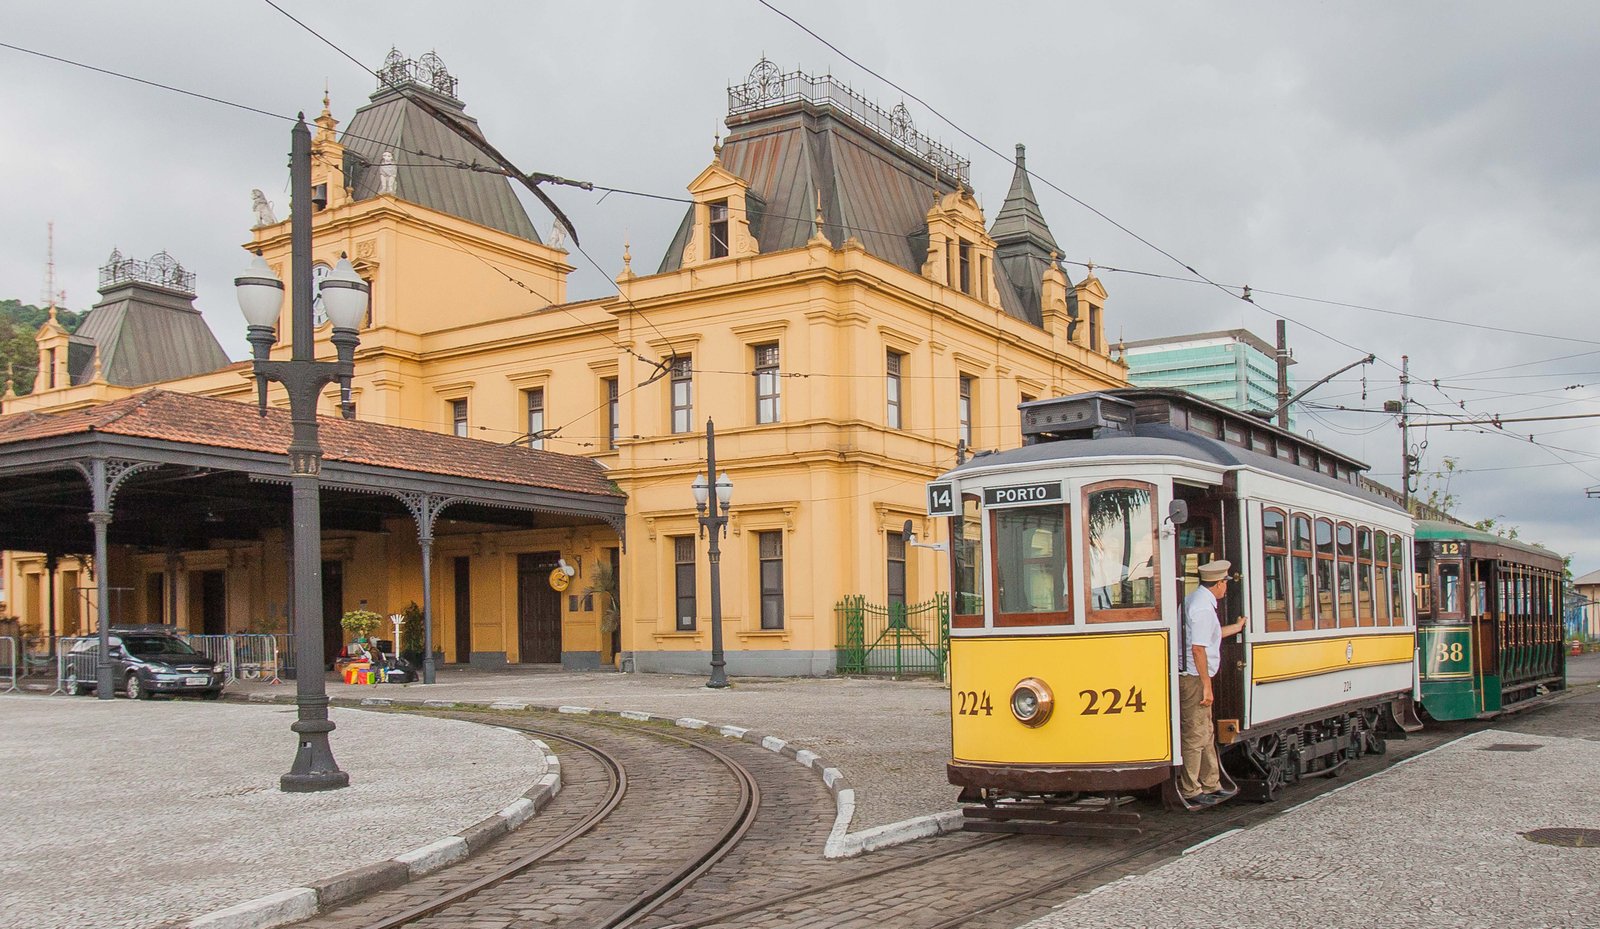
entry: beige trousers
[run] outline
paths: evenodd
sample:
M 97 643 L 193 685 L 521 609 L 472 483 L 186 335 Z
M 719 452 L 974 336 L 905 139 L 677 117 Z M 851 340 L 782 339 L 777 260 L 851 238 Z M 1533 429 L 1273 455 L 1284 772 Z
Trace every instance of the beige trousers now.
M 1184 797 L 1191 799 L 1201 794 L 1221 791 L 1219 766 L 1212 715 L 1212 706 L 1201 706 L 1205 686 L 1198 675 L 1179 675 L 1180 716 L 1183 768 L 1179 783 L 1180 790 Z

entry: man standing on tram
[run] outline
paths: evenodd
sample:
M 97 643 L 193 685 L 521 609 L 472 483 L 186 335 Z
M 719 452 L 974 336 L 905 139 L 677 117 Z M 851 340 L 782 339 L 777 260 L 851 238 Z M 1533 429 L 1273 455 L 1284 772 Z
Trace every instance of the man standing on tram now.
M 1183 766 L 1179 784 L 1181 794 L 1190 806 L 1210 806 L 1228 798 L 1232 794 L 1222 790 L 1212 715 L 1214 696 L 1212 679 L 1219 669 L 1222 638 L 1239 633 L 1247 622 L 1242 616 L 1227 626 L 1220 626 L 1217 607 L 1226 595 L 1231 562 L 1217 559 L 1198 568 L 1200 584 L 1184 601 L 1185 641 L 1188 645 L 1179 682 L 1180 714 Z

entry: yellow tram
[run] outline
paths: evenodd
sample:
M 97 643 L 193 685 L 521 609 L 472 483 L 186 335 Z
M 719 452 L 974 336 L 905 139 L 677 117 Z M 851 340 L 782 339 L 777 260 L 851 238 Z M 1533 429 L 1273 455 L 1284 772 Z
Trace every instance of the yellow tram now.
M 1245 632 L 1224 642 L 1213 710 L 1225 772 L 1247 792 L 1268 799 L 1287 781 L 1337 769 L 1364 751 L 1382 751 L 1381 729 L 1415 728 L 1415 631 L 1409 585 L 1410 519 L 1398 505 L 1359 486 L 1363 464 L 1260 420 L 1175 390 L 1129 388 L 1034 402 L 1023 405 L 1023 448 L 976 457 L 928 485 L 929 515 L 949 517 L 953 586 L 950 653 L 952 755 L 947 774 L 968 804 L 968 828 L 1066 833 L 1135 829 L 1136 815 L 1084 816 L 1080 796 L 1163 792 L 1170 804 L 1184 805 L 1173 785 L 1181 757 L 1177 680 L 1183 597 L 1196 586 L 1199 565 L 1225 557 L 1243 574 L 1219 608 L 1224 618 L 1247 617 Z

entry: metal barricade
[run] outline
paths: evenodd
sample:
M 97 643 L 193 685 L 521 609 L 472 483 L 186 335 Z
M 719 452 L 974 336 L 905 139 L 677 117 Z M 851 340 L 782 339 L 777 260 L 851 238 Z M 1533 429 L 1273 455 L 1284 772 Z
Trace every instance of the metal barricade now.
M 230 637 L 233 643 L 230 652 L 232 659 L 232 666 L 238 679 L 253 681 L 262 681 L 269 684 L 282 684 L 279 674 L 279 654 L 276 637 L 270 634 L 237 634 Z
M 230 682 L 237 678 L 237 669 L 234 661 L 233 636 L 229 635 L 203 634 L 190 634 L 182 637 L 186 642 L 199 653 L 212 660 L 223 670 L 226 682 Z
M 296 665 L 294 641 L 294 636 L 290 634 L 275 634 L 273 638 L 281 666 L 279 671 L 292 673 Z
M 20 644 L 16 637 L 0 637 L 0 644 L 3 648 L 5 656 L 5 667 L 9 672 L 9 683 L 7 688 L 0 693 L 7 693 L 19 690 L 17 683 L 18 673 L 18 667 L 20 660 Z
M 75 648 L 79 643 L 98 643 L 97 637 L 86 636 L 82 637 L 60 637 L 56 643 L 56 674 L 54 694 L 66 693 L 66 681 L 70 670 L 78 681 L 98 682 L 99 648 L 87 648 L 80 651 Z

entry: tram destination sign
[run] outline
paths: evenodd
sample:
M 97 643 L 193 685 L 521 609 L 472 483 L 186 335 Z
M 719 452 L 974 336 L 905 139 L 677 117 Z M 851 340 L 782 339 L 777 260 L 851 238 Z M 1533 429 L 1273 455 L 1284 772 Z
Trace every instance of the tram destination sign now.
M 1063 501 L 1062 485 L 1060 480 L 1034 483 L 984 488 L 984 506 L 1004 506 Z

